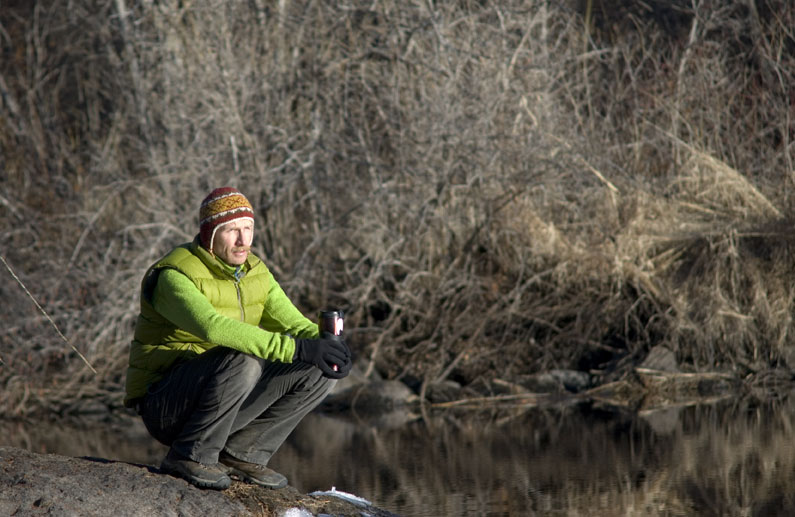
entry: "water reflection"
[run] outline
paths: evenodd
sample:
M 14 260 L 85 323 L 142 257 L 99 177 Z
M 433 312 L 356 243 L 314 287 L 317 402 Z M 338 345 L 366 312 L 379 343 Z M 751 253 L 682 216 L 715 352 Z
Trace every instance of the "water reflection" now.
M 517 409 L 513 414 L 446 413 L 392 428 L 374 427 L 363 422 L 310 414 L 274 458 L 271 465 L 289 477 L 292 484 L 302 491 L 337 489 L 360 495 L 389 510 L 407 516 L 472 515 L 667 515 L 789 515 L 795 508 L 795 447 L 795 406 L 786 400 L 763 404 L 745 399 L 698 407 L 689 407 L 637 414 L 589 404 L 563 408 L 538 410 Z M 97 456 L 145 464 L 158 464 L 166 449 L 149 439 L 139 422 L 82 426 L 0 423 L 4 443 L 41 452 L 55 452 L 75 456 Z

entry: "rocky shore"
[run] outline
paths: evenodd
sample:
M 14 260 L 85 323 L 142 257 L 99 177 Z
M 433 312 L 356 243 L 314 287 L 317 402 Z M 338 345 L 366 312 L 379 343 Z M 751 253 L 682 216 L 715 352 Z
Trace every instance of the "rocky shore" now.
M 278 490 L 271 490 L 235 481 L 226 491 L 201 490 L 180 479 L 169 476 L 150 466 L 86 457 L 78 458 L 52 454 L 39 454 L 13 447 L 0 447 L 0 515 L 29 516 L 100 516 L 117 515 L 150 517 L 167 516 L 217 515 L 247 517 L 263 516 L 294 517 L 305 517 L 317 515 L 389 517 L 394 514 L 353 498 L 347 499 L 342 492 L 339 496 L 326 493 L 317 495 L 303 494 L 291 486 Z

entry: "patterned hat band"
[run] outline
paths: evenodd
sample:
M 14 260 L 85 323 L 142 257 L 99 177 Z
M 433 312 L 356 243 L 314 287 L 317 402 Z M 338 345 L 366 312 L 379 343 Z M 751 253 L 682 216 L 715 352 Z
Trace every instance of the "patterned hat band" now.
M 231 187 L 222 187 L 214 190 L 202 201 L 199 212 L 200 238 L 201 243 L 208 251 L 212 252 L 215 233 L 219 227 L 239 219 L 254 221 L 254 213 L 251 205 L 245 196 L 236 189 Z

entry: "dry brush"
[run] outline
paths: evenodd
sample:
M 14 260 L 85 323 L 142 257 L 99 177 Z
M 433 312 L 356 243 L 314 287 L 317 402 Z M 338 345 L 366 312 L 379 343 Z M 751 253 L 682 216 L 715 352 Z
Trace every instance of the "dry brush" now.
M 685 367 L 752 373 L 791 363 L 792 268 L 789 251 L 792 157 L 793 7 L 784 1 L 713 2 L 467 2 L 230 2 L 39 0 L 4 3 L 0 16 L 0 160 L 0 251 L 68 338 L 100 372 L 95 375 L 63 343 L 5 270 L 0 294 L 4 300 L 0 407 L 15 415 L 41 406 L 64 413 L 88 398 L 118 404 L 141 274 L 160 254 L 195 234 L 197 203 L 211 187 L 228 184 L 241 188 L 255 204 L 258 218 L 256 246 L 300 308 L 310 315 L 328 303 L 347 310 L 351 344 L 373 372 L 430 383 L 450 379 L 466 384 L 506 379 L 557 366 L 606 374 L 661 343 L 673 349 Z

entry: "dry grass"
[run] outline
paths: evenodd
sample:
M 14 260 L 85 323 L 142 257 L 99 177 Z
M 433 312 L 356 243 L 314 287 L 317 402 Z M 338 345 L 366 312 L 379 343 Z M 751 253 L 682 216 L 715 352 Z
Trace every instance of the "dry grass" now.
M 428 383 L 447 378 L 469 383 L 559 366 L 604 372 L 662 342 L 692 369 L 720 368 L 745 374 L 790 364 L 793 297 L 789 244 L 793 175 L 791 88 L 795 45 L 792 30 L 795 9 L 784 1 L 725 2 L 717 9 L 686 2 L 600 2 L 422 2 L 233 2 L 111 2 L 53 0 L 9 3 L 0 14 L 2 118 L 0 122 L 0 251 L 68 338 L 100 372 L 94 376 L 60 339 L 12 280 L 0 284 L 4 301 L 0 408 L 18 414 L 57 398 L 97 398 L 118 404 L 141 274 L 163 251 L 195 234 L 197 203 L 210 188 L 228 183 L 242 189 L 258 208 L 257 248 L 307 315 L 328 303 L 345 308 L 355 351 L 371 359 L 371 368 L 391 377 L 412 376 Z

